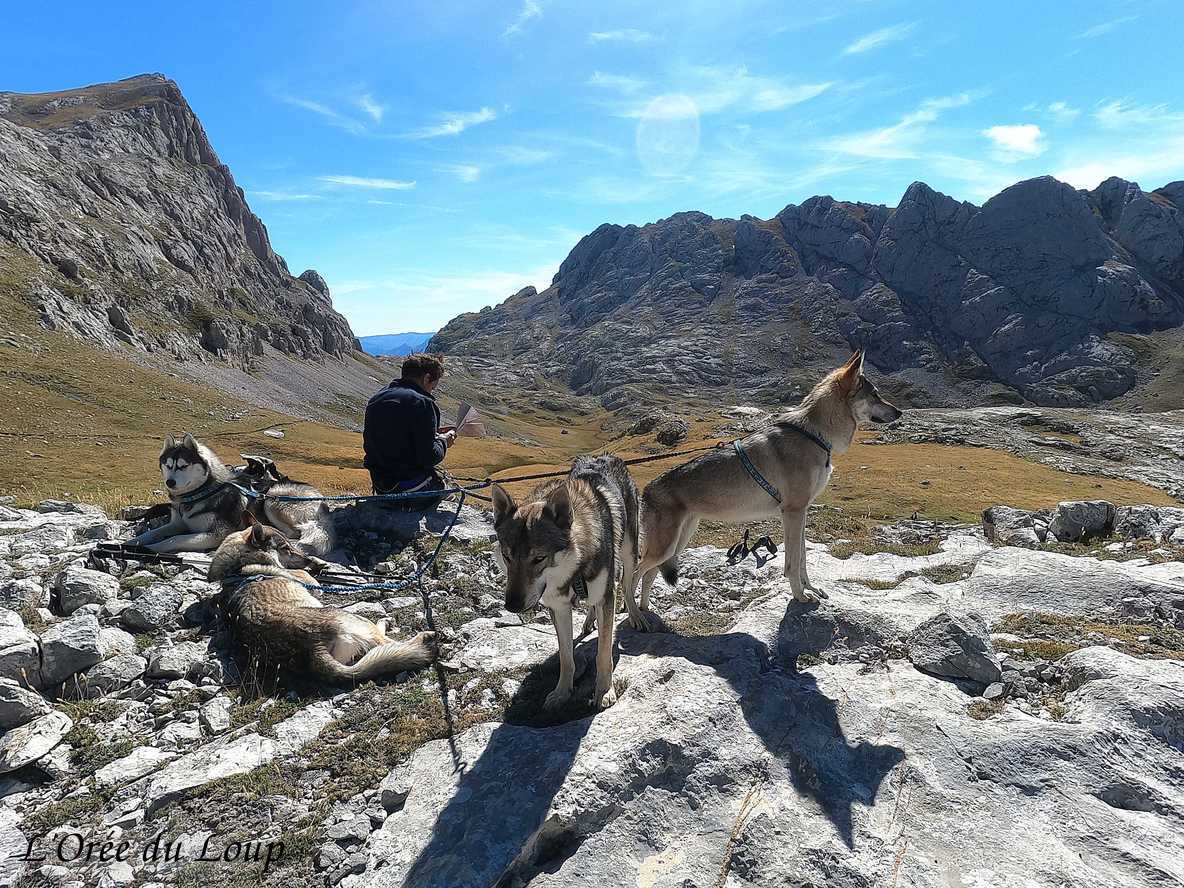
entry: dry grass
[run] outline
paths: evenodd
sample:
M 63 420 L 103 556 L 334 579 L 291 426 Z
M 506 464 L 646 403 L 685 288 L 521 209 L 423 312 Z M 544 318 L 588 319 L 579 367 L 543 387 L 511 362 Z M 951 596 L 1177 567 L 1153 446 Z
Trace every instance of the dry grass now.
M 333 493 L 369 491 L 369 477 L 363 468 L 359 433 L 259 409 L 162 371 L 138 365 L 66 334 L 40 328 L 33 308 L 21 298 L 20 282 L 29 279 L 19 257 L 5 251 L 0 280 L 0 422 L 0 493 L 14 494 L 25 503 L 53 497 L 93 502 L 112 512 L 127 504 L 162 500 L 156 463 L 161 435 L 169 431 L 193 431 L 229 463 L 246 451 L 272 456 L 291 475 Z M 813 510 L 808 530 L 811 539 L 854 541 L 852 551 L 884 551 L 885 547 L 866 548 L 874 526 L 916 515 L 931 519 L 977 522 L 982 509 L 1002 499 L 1021 508 L 1040 508 L 1064 499 L 1105 498 L 1117 503 L 1173 503 L 1164 492 L 1137 483 L 1072 475 L 992 450 L 931 444 L 856 446 L 836 459 L 835 476 L 820 502 L 836 507 Z M 606 414 L 542 409 L 532 393 L 501 393 L 486 411 L 500 435 L 484 439 L 460 439 L 444 466 L 458 476 L 482 477 L 561 470 L 578 454 L 611 451 L 630 457 L 669 451 L 645 436 L 619 436 L 608 430 Z M 673 451 L 715 443 L 720 418 L 705 413 L 692 421 L 690 437 Z M 705 522 L 695 542 L 729 545 L 737 538 L 735 528 Z M 455 398 L 481 399 L 471 380 L 445 377 L 445 406 Z M 634 466 L 634 478 L 641 487 L 684 457 Z M 38 351 L 3 344 L 3 337 L 23 334 L 35 338 Z M 778 520 L 753 528 L 781 543 Z M 279 425 L 286 433 L 282 440 L 265 436 L 262 431 Z M 524 496 L 536 482 L 512 484 L 512 493 Z
M 1001 640 L 996 644 L 997 648 L 1018 658 L 1055 660 L 1074 650 L 1093 645 L 1109 645 L 1132 656 L 1149 659 L 1184 659 L 1184 631 L 1155 625 L 1118 623 L 1087 617 L 1076 617 L 1036 612 L 1021 612 L 1006 615 L 995 624 L 992 631 L 1017 636 L 1022 640 L 1017 642 Z

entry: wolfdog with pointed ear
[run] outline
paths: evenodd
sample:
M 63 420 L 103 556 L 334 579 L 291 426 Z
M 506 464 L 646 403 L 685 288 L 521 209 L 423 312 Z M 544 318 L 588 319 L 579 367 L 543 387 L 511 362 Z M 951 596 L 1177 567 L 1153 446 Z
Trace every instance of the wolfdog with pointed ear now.
M 568 476 L 541 484 L 520 505 L 498 484 L 493 489 L 496 530 L 499 544 L 495 554 L 507 578 L 505 608 L 518 614 L 540 603 L 550 611 L 558 639 L 560 671 L 558 683 L 543 705 L 549 709 L 563 704 L 572 694 L 574 675 L 573 607 L 578 602 L 590 609 L 598 626 L 597 675 L 593 702 L 600 710 L 617 701 L 613 683 L 613 634 L 615 626 L 615 583 L 618 564 L 626 587 L 633 585 L 638 539 L 638 491 L 623 461 L 613 456 L 577 458 Z
M 316 585 L 312 577 L 302 569 L 287 569 L 282 563 L 303 557 L 292 540 L 274 528 L 255 523 L 249 529 L 230 534 L 214 554 L 207 577 L 224 582 L 220 600 L 236 639 L 271 663 L 286 670 L 307 670 L 332 682 L 362 681 L 428 665 L 436 655 L 435 634 L 424 632 L 405 642 L 388 638 L 385 620 L 377 624 L 340 608 L 324 607 L 305 585 Z
M 851 445 L 859 425 L 868 421 L 891 422 L 901 417 L 901 411 L 881 397 L 872 382 L 863 374 L 864 356 L 857 350 L 845 364 L 830 373 L 808 393 L 798 406 L 773 419 L 769 428 L 743 439 L 731 447 L 714 450 L 660 475 L 646 487 L 642 497 L 641 604 L 638 609 L 631 586 L 624 590 L 632 626 L 643 631 L 649 628 L 649 590 L 659 569 L 669 584 L 676 583 L 678 558 L 696 532 L 701 519 L 733 523 L 743 523 L 781 515 L 784 533 L 784 572 L 796 600 L 813 603 L 828 595 L 810 582 L 806 567 L 804 530 L 808 506 L 824 491 L 832 472 L 831 454 L 843 454 Z
M 166 438 L 159 457 L 160 470 L 170 500 L 171 516 L 168 524 L 146 531 L 129 541 L 129 545 L 143 546 L 157 552 L 166 553 L 212 551 L 232 532 L 244 527 L 247 505 L 244 493 L 229 484 L 233 474 L 210 449 L 187 434 L 179 443 L 171 434 Z

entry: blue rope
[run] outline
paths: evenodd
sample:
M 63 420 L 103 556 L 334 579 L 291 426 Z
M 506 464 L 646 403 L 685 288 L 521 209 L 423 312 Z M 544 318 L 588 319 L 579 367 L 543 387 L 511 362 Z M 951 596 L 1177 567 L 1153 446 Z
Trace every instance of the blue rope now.
M 364 495 L 342 495 L 328 496 L 324 495 L 308 496 L 277 495 L 253 490 L 233 482 L 226 482 L 251 499 L 269 499 L 281 502 L 307 502 L 314 501 L 337 502 L 360 502 L 442 498 L 457 493 L 462 494 L 462 501 L 465 494 L 492 486 L 493 481 L 487 480 L 478 484 L 445 488 L 427 489 L 402 493 L 395 493 Z
M 466 489 L 458 488 L 460 495 L 455 512 L 432 553 L 416 570 L 410 577 L 401 580 L 353 585 L 328 585 L 304 583 L 290 576 L 285 578 L 310 590 L 338 594 L 349 594 L 368 591 L 400 591 L 420 581 L 424 574 L 438 558 L 444 545 L 451 535 L 458 521 L 466 496 Z M 250 583 L 273 578 L 269 573 L 261 575 L 235 576 L 223 578 L 223 585 L 233 587 L 232 591 L 237 591 Z M 440 490 L 432 492 L 438 494 Z

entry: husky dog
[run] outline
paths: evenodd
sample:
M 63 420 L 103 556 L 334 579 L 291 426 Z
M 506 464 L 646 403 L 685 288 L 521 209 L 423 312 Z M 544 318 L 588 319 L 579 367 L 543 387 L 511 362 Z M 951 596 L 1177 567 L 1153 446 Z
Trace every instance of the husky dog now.
M 567 477 L 548 481 L 534 490 L 520 506 L 500 485 L 492 487 L 498 545 L 497 558 L 507 578 L 505 609 L 519 614 L 542 603 L 551 613 L 559 645 L 560 672 L 557 687 L 546 697 L 545 708 L 561 706 L 572 694 L 574 674 L 573 606 L 580 600 L 595 613 L 598 626 L 597 673 L 594 704 L 602 710 L 617 701 L 613 683 L 613 644 L 616 570 L 619 563 L 626 589 L 632 586 L 636 570 L 638 535 L 638 492 L 625 464 L 617 456 L 579 457 Z
M 242 492 L 227 483 L 233 477 L 231 472 L 210 449 L 196 441 L 191 434 L 187 435 L 178 443 L 171 434 L 167 437 L 159 457 L 160 470 L 170 499 L 171 513 L 170 522 L 160 527 L 148 530 L 129 541 L 129 545 L 142 546 L 160 553 L 212 551 L 232 532 L 245 526 L 246 499 Z
M 782 515 L 784 535 L 784 576 L 788 579 L 795 600 L 814 603 L 828 595 L 811 583 L 806 570 L 804 530 L 807 508 L 825 489 L 832 471 L 831 452 L 842 454 L 850 447 L 860 422 L 892 422 L 901 416 L 901 411 L 883 399 L 863 373 L 864 357 L 861 349 L 814 387 L 798 406 L 775 418 L 770 428 L 743 439 L 737 446 L 713 451 L 663 473 L 647 486 L 642 496 L 641 605 L 638 612 L 631 586 L 625 590 L 632 625 L 639 630 L 648 629 L 649 591 L 658 570 L 672 586 L 677 580 L 678 556 L 694 535 L 701 519 L 738 523 Z M 757 479 L 758 474 L 773 490 L 767 491 Z M 756 474 L 745 466 L 746 459 Z
M 325 502 L 310 499 L 293 501 L 285 501 L 267 497 L 252 501 L 249 508 L 255 518 L 279 530 L 291 539 L 296 540 L 304 553 L 324 557 L 333 547 L 333 525 L 331 513 Z M 282 497 L 321 497 L 320 491 L 311 485 L 293 480 L 281 472 L 270 458 L 243 454 L 246 465 L 236 471 L 236 480 L 247 483 L 254 491 Z
M 436 652 L 435 633 L 424 632 L 403 643 L 386 637 L 386 621 L 375 624 L 362 617 L 337 608 L 324 607 L 303 584 L 316 584 L 307 571 L 286 569 L 280 558 L 300 558 L 293 542 L 276 529 L 256 523 L 248 529 L 230 534 L 214 554 L 207 577 L 224 582 L 221 602 L 236 638 L 281 668 L 306 669 L 329 681 L 365 680 L 427 665 L 433 660 Z

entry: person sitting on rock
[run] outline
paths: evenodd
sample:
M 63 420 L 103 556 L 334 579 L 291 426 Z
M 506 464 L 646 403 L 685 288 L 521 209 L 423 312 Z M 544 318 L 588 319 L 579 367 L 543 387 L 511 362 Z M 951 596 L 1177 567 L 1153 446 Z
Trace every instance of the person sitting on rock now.
M 431 508 L 442 499 L 429 493 L 446 486 L 436 468 L 444 459 L 448 448 L 455 439 L 455 430 L 440 431 L 441 412 L 433 394 L 444 373 L 442 357 L 429 354 L 411 354 L 402 363 L 401 377 L 374 395 L 367 404 L 363 431 L 364 465 L 369 470 L 375 494 L 425 492 L 426 496 L 393 501 L 397 507 L 418 511 Z

